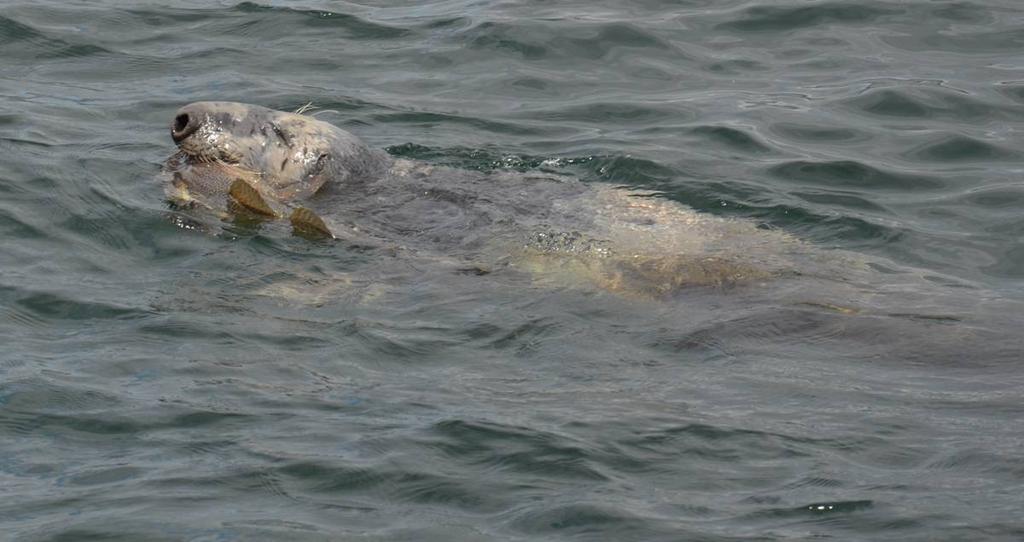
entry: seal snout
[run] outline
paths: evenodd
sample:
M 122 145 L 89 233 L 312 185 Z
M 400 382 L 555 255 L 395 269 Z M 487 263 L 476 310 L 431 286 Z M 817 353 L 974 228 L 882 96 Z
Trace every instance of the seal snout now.
M 208 123 L 212 114 L 217 113 L 216 103 L 210 102 L 195 102 L 180 108 L 176 113 L 171 126 L 171 136 L 175 143 L 179 144 L 200 129 L 204 123 Z
M 197 130 L 200 124 L 198 116 L 185 111 L 179 111 L 174 120 L 171 129 L 171 136 L 175 143 L 179 143 Z

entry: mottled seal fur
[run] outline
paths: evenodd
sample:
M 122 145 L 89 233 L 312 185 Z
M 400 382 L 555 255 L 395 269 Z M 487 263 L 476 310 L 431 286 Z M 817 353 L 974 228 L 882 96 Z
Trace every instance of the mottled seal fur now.
M 764 230 L 749 222 L 701 214 L 653 193 L 585 183 L 569 177 L 504 172 L 484 173 L 436 166 L 391 157 L 383 151 L 371 149 L 354 135 L 310 116 L 232 102 L 195 102 L 178 110 L 170 132 L 180 151 L 165 164 L 167 195 L 176 206 L 205 209 L 225 218 L 248 213 L 267 219 L 290 216 L 297 229 L 308 227 L 352 242 L 434 257 L 485 273 L 500 269 L 526 270 L 543 279 L 573 284 L 592 284 L 615 292 L 646 297 L 663 297 L 686 287 L 745 284 L 794 273 L 787 255 L 801 243 L 781 232 Z

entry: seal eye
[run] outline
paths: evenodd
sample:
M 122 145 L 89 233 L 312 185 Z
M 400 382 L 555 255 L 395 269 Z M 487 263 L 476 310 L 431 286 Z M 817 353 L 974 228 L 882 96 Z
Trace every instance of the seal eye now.
M 331 155 L 327 153 L 321 153 L 317 159 L 316 166 L 315 166 L 317 170 L 323 170 L 331 159 Z
M 279 139 L 283 142 L 285 146 L 291 147 L 291 143 L 288 137 L 278 125 L 274 123 L 271 123 L 270 126 L 272 130 Z
M 323 170 L 330 157 L 327 153 L 320 153 L 313 164 L 308 171 L 308 175 L 313 176 L 320 174 Z

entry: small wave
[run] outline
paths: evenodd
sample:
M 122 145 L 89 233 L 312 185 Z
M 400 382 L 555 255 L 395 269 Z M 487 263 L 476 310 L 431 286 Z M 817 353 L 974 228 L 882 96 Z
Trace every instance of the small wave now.
M 592 536 L 600 534 L 599 539 L 610 540 L 639 539 L 637 540 L 672 539 L 687 540 L 686 530 L 668 525 L 660 525 L 656 518 L 648 518 L 631 513 L 621 505 L 611 506 L 601 503 L 578 502 L 571 504 L 563 504 L 555 506 L 532 506 L 517 515 L 512 526 L 517 530 L 530 535 Z
M 493 148 L 474 148 L 460 147 L 448 148 L 427 146 L 414 143 L 406 143 L 385 148 L 390 154 L 403 158 L 425 161 L 452 167 L 480 171 L 510 170 L 523 172 L 540 169 L 560 168 L 589 161 L 591 157 L 550 159 L 546 157 L 505 153 Z
M 521 124 L 504 122 L 467 117 L 459 115 L 425 112 L 406 112 L 378 113 L 371 118 L 384 123 L 399 123 L 413 126 L 428 127 L 446 125 L 466 125 L 475 129 L 508 135 L 537 135 L 541 133 L 535 129 Z
M 272 36 L 279 36 L 283 25 L 293 22 L 299 26 L 307 28 L 325 29 L 342 32 L 346 37 L 363 40 L 372 39 L 386 40 L 404 38 L 413 32 L 409 29 L 386 25 L 369 21 L 358 16 L 325 10 L 302 9 L 289 7 L 266 6 L 251 2 L 242 2 L 234 7 L 233 11 L 245 14 L 271 14 L 275 16 L 249 20 L 244 23 L 245 33 L 253 34 L 266 33 Z
M 643 432 L 632 437 L 621 440 L 617 443 L 629 450 L 635 450 L 643 459 L 644 464 L 654 467 L 658 461 L 691 458 L 698 460 L 729 463 L 734 462 L 742 449 L 743 456 L 753 453 L 761 461 L 810 455 L 802 448 L 803 444 L 787 436 L 753 430 L 728 428 L 698 423 L 684 425 Z
M 73 43 L 60 38 L 52 37 L 46 33 L 29 25 L 4 16 L 0 16 L 0 45 L 3 45 L 5 57 L 18 57 L 23 56 L 38 59 L 80 58 L 113 53 L 113 51 L 92 43 Z
M 81 415 L 115 410 L 124 407 L 124 402 L 116 396 L 108 392 L 91 388 L 78 383 L 62 383 L 52 378 L 33 377 L 0 384 L 0 404 L 3 408 L 5 423 L 22 420 L 14 425 L 26 429 L 37 425 L 39 421 L 36 416 L 54 413 L 64 414 L 70 412 Z
M 825 206 L 829 208 L 839 207 L 862 212 L 866 211 L 881 214 L 894 215 L 893 211 L 863 195 L 846 191 L 822 190 L 810 191 L 801 191 L 789 191 L 790 195 L 809 203 Z
M 1010 81 L 1006 82 L 1002 82 L 996 85 L 996 88 L 998 92 L 1016 102 L 1020 103 L 1024 103 L 1024 82 L 1018 81 Z
M 568 57 L 601 60 L 624 48 L 666 51 L 674 51 L 674 47 L 655 34 L 629 23 L 615 23 L 560 25 L 555 29 L 553 23 L 523 22 L 512 23 L 485 21 L 464 32 L 462 37 L 471 49 L 509 52 L 526 60 L 537 60 L 555 57 Z
M 877 505 L 871 500 L 856 500 L 838 501 L 824 501 L 811 503 L 790 508 L 774 508 L 757 512 L 750 516 L 754 518 L 761 517 L 801 517 L 809 515 L 821 515 L 844 514 L 869 510 Z
M 597 125 L 610 123 L 616 126 L 636 126 L 647 128 L 657 125 L 669 118 L 674 122 L 695 117 L 695 113 L 686 106 L 679 104 L 644 104 L 609 102 L 589 103 L 568 105 L 562 107 L 528 112 L 527 118 L 559 121 L 570 123 L 580 123 Z
M 962 196 L 963 200 L 973 206 L 978 206 L 990 210 L 1002 209 L 1009 210 L 1015 215 L 1024 207 L 1024 186 L 1010 184 L 985 187 L 968 192 Z
M 692 129 L 691 133 L 702 137 L 715 143 L 723 145 L 732 150 L 748 154 L 763 154 L 772 153 L 773 149 L 766 143 L 760 140 L 755 136 L 741 129 L 727 126 L 699 126 Z
M 523 481 L 538 477 L 544 480 L 555 478 L 600 481 L 609 479 L 594 460 L 596 455 L 581 443 L 575 442 L 566 436 L 525 427 L 510 426 L 497 423 L 457 419 L 438 422 L 433 426 L 432 437 L 424 443 L 438 449 L 450 458 L 483 467 L 488 470 L 524 475 Z
M 802 160 L 795 160 L 782 163 L 768 168 L 767 173 L 776 178 L 789 182 L 826 187 L 844 187 L 866 191 L 885 190 L 906 191 L 929 190 L 938 190 L 946 187 L 946 182 L 937 178 L 907 173 L 899 173 L 888 171 L 859 162 L 851 160 L 828 161 L 818 162 Z
M 987 56 L 996 53 L 1010 53 L 1020 51 L 1024 44 L 1024 30 L 1016 28 L 1004 30 L 983 30 L 975 32 L 955 32 L 929 33 L 910 35 L 887 36 L 882 38 L 885 43 L 893 47 L 913 52 L 937 51 L 946 52 L 954 52 L 959 55 L 982 55 Z
M 953 134 L 939 138 L 902 154 L 903 157 L 928 164 L 947 162 L 953 162 L 957 163 L 972 162 L 1012 161 L 1021 159 L 1020 153 L 976 138 L 958 134 Z
M 146 318 L 150 316 L 150 312 L 136 308 L 118 305 L 106 302 L 71 298 L 65 293 L 59 293 L 39 291 L 28 291 L 3 286 L 0 290 L 0 295 L 9 300 L 16 306 L 27 313 L 26 317 L 32 320 L 43 320 L 47 321 L 68 320 L 116 319 L 117 320 Z
M 354 464 L 338 460 L 303 460 L 289 463 L 275 469 L 275 473 L 294 496 L 312 500 L 328 498 L 333 502 L 351 495 L 353 504 L 358 503 L 367 506 L 386 502 L 447 507 L 483 513 L 494 512 L 505 508 L 508 504 L 501 493 L 510 489 L 500 482 L 455 474 L 427 473 L 414 468 L 410 465 L 390 465 L 379 462 Z
M 980 122 L 993 121 L 1005 121 L 1008 116 L 1012 118 L 1024 118 L 1024 114 L 1017 109 L 1001 107 L 984 100 L 977 96 L 935 86 L 905 86 L 873 89 L 853 98 L 841 99 L 836 105 L 864 116 L 928 120 L 946 120 Z
M 73 474 L 66 479 L 66 483 L 70 485 L 81 486 L 92 486 L 114 484 L 120 483 L 129 480 L 137 479 L 145 470 L 141 468 L 129 466 L 114 467 L 94 469 Z
M 360 349 L 366 349 L 366 354 L 376 357 L 384 356 L 384 359 L 416 359 L 437 352 L 442 349 L 458 346 L 461 342 L 446 333 L 447 329 L 426 323 L 399 324 L 399 323 L 361 319 L 348 323 L 344 328 L 344 332 L 358 341 Z
M 737 59 L 728 59 L 710 62 L 704 65 L 704 69 L 709 72 L 719 75 L 737 75 L 752 72 L 763 72 L 773 70 L 769 64 L 749 59 L 735 58 Z
M 831 127 L 818 124 L 810 124 L 781 122 L 770 125 L 771 133 L 799 143 L 845 142 L 843 143 L 866 142 L 871 138 L 869 134 L 855 128 L 836 126 Z
M 825 2 L 810 6 L 753 6 L 742 10 L 740 19 L 718 24 L 716 29 L 746 32 L 781 32 L 815 26 L 834 24 L 878 24 L 888 16 L 902 14 L 905 10 L 899 9 L 876 7 L 862 3 L 844 2 Z

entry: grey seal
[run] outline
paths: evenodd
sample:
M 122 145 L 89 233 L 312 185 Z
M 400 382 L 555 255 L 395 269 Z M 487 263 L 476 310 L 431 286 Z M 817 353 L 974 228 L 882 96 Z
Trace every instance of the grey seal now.
M 296 233 L 344 239 L 370 246 L 384 246 L 404 253 L 433 256 L 484 273 L 509 267 L 570 284 L 587 283 L 630 296 L 663 297 L 686 287 L 746 284 L 794 272 L 786 255 L 802 244 L 783 232 L 761 229 L 751 222 L 701 214 L 652 192 L 585 183 L 571 177 L 501 171 L 489 173 L 442 167 L 392 157 L 382 150 L 373 149 L 348 132 L 311 116 L 234 102 L 196 102 L 178 109 L 171 124 L 171 135 L 180 150 L 166 161 L 164 171 L 167 197 L 175 207 L 210 213 L 227 220 L 247 215 L 270 223 L 288 217 Z

